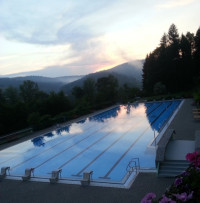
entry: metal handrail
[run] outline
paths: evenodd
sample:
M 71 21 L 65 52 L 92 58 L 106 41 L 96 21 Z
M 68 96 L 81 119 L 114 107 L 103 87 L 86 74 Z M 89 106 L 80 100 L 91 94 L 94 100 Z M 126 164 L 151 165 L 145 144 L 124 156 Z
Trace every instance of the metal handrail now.
M 126 168 L 126 170 L 129 174 L 130 175 L 135 169 L 137 174 L 138 173 L 138 169 L 140 169 L 140 162 L 138 157 L 136 158 L 132 158 L 129 162 Z M 131 164 L 135 163 L 134 164 L 134 165 Z

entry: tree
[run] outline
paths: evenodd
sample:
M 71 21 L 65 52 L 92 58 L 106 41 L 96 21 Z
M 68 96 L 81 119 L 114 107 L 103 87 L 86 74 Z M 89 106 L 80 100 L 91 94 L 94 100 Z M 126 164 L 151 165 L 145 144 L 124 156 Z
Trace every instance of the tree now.
M 0 87 L 0 105 L 4 103 L 5 101 L 5 99 L 4 94 L 2 89 Z
M 83 88 L 84 94 L 86 97 L 86 99 L 92 103 L 94 99 L 95 93 L 95 82 L 92 78 L 88 78 L 84 81 Z
M 195 49 L 194 45 L 195 47 L 195 43 L 194 34 L 193 33 L 187 32 L 186 35 L 186 37 L 189 43 L 190 43 L 191 51 L 191 55 L 193 55 Z
M 108 77 L 103 77 L 98 79 L 96 85 L 98 93 L 98 100 L 104 102 L 108 101 L 109 102 L 114 102 L 116 100 L 117 96 L 118 81 L 117 80 L 113 75 L 109 75 Z
M 22 100 L 26 103 L 33 102 L 37 97 L 38 92 L 39 94 L 39 89 L 37 83 L 33 82 L 34 81 L 26 80 L 28 81 L 24 81 L 22 85 L 20 85 L 20 94 L 22 98 Z
M 188 39 L 187 37 L 182 34 L 180 42 L 180 50 L 181 58 L 184 58 L 191 59 L 192 55 L 192 49 L 191 44 Z
M 165 85 L 160 82 L 159 82 L 155 84 L 154 87 L 154 92 L 156 95 L 163 94 L 166 92 L 166 88 Z
M 164 48 L 168 47 L 169 43 L 168 35 L 165 33 L 164 33 L 160 41 L 160 46 Z
M 179 83 L 181 89 L 181 87 L 184 89 L 191 88 L 193 82 L 194 67 L 192 61 L 192 49 L 193 44 L 192 35 L 188 33 L 187 34 L 186 36 L 182 34 L 180 42 L 180 59 L 181 59 L 179 63 L 180 69 L 181 69 L 179 74 L 181 74 L 181 78 L 179 77 L 180 78 Z
M 9 87 L 6 89 L 5 88 L 4 95 L 6 99 L 6 103 L 10 105 L 16 105 L 18 103 L 19 99 L 18 89 L 15 88 L 11 86 Z
M 154 81 L 154 74 L 152 73 L 155 73 L 154 69 L 156 61 L 155 60 L 153 53 L 151 53 L 146 57 L 143 67 L 143 76 L 142 74 L 143 80 L 143 90 L 147 93 L 151 93 L 153 91 Z
M 178 30 L 174 24 L 170 26 L 167 36 L 165 32 L 160 41 L 160 46 L 155 49 L 154 51 L 147 55 L 143 67 L 143 88 L 144 92 L 151 94 L 153 93 L 155 88 L 158 89 L 156 84 L 160 82 L 165 85 L 167 92 L 174 92 L 191 89 L 194 83 L 194 78 L 196 78 L 197 83 L 200 82 L 200 35 L 200 29 L 197 31 L 196 36 L 189 32 L 185 35 L 182 34 L 181 38 L 179 38 Z
M 71 92 L 74 97 L 78 100 L 82 98 L 84 96 L 84 92 L 82 88 L 78 86 L 75 86 L 72 90 L 72 92 Z
M 173 61 L 178 59 L 179 57 L 179 36 L 178 31 L 175 25 L 173 24 L 172 24 L 169 29 L 168 34 L 169 44 L 168 53 L 169 59 L 173 60 Z
M 178 44 L 179 41 L 179 37 L 178 30 L 174 24 L 172 24 L 169 29 L 168 34 L 169 43 L 170 45 L 174 44 Z
M 54 116 L 58 114 L 69 110 L 71 106 L 70 107 L 70 103 L 67 96 L 66 97 L 63 91 L 61 91 L 57 93 L 53 92 L 50 92 L 50 94 L 47 101 L 46 105 L 48 110 L 49 111 L 45 113 L 47 113 L 53 116 Z
M 194 50 L 194 54 L 195 70 L 195 74 L 199 76 L 200 74 L 200 28 L 199 28 L 196 33 L 196 35 L 194 39 L 195 41 Z

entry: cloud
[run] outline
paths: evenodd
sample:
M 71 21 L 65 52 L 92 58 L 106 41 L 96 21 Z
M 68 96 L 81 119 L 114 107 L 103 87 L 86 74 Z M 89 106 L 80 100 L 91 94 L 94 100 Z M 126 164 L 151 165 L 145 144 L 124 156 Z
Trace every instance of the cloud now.
M 160 37 L 168 25 L 178 18 L 185 22 L 185 18 L 183 16 L 186 12 L 187 7 L 180 9 L 164 12 L 155 12 L 155 4 L 159 8 L 170 8 L 187 5 L 195 0 L 159 0 L 144 1 L 128 0 L 103 0 L 99 1 L 87 0 L 61 0 L 57 1 L 53 0 L 0 0 L 0 42 L 1 46 L 0 53 L 1 67 L 0 74 L 6 74 L 20 72 L 25 72 L 31 70 L 45 69 L 50 71 L 49 67 L 57 67 L 61 71 L 60 67 L 65 68 L 70 73 L 83 73 L 85 69 L 85 74 L 96 71 L 98 69 L 110 67 L 128 61 L 143 57 L 157 45 Z M 195 22 L 190 18 L 199 19 L 197 12 L 193 12 L 198 6 L 194 8 L 190 7 L 194 16 L 188 14 L 187 19 L 190 24 Z M 9 56 L 13 56 L 9 60 Z
M 197 0 L 175 0 L 177 1 L 171 0 L 167 0 L 167 2 L 165 1 L 167 3 L 160 4 L 155 7 L 158 8 L 168 8 L 166 9 L 173 8 L 183 6 L 189 5 L 190 4 L 194 2 L 195 1 Z
M 54 77 L 71 76 L 79 75 L 83 75 L 87 74 L 92 73 L 94 69 L 94 65 L 89 65 L 85 64 L 85 65 L 80 64 L 76 63 L 78 64 L 73 64 L 61 65 L 49 66 L 39 70 L 37 70 L 25 72 L 14 73 L 10 74 L 0 75 L 0 77 L 10 77 L 27 76 L 32 75 L 37 76 Z
M 86 41 L 99 34 L 94 32 L 91 28 L 92 24 L 85 19 L 87 19 L 96 12 L 98 12 L 106 7 L 111 6 L 114 1 L 112 0 L 108 2 L 104 0 L 98 1 L 82 0 L 77 3 L 72 0 L 64 1 L 66 0 L 61 0 L 56 2 L 52 0 L 45 0 L 41 1 L 37 0 L 29 0 L 29 3 L 25 0 L 20 0 L 16 1 L 10 0 L 0 2 L 0 32 L 4 34 L 8 39 L 13 40 L 34 44 L 47 45 L 61 44 L 66 43 L 70 44 L 74 49 L 81 48 L 80 43 L 83 47 L 88 42 Z

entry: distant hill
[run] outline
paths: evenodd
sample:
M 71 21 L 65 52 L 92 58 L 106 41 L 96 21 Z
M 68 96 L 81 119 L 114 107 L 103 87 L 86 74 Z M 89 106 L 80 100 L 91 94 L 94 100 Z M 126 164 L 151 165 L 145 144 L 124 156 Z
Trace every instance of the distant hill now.
M 0 88 L 4 89 L 10 86 L 12 86 L 16 88 L 20 88 L 18 87 L 26 80 L 30 80 L 37 83 L 39 87 L 39 89 L 44 91 L 47 92 L 53 91 L 58 92 L 61 88 L 64 85 L 70 83 L 83 77 L 84 76 L 66 76 L 53 78 L 38 76 L 26 76 L 24 77 L 5 78 L 0 78 Z
M 9 78 L 11 77 L 0 77 L 0 89 L 4 89 L 10 86 L 17 88 L 26 80 L 30 80 L 37 83 L 39 87 L 40 90 L 47 92 L 53 91 L 57 92 L 60 90 L 62 90 L 68 94 L 69 94 L 74 86 L 82 86 L 84 82 L 87 78 L 92 78 L 96 81 L 98 80 L 97 79 L 102 77 L 106 77 L 110 74 L 111 74 L 117 78 L 120 86 L 124 85 L 126 83 L 128 86 L 141 88 L 142 86 L 142 71 L 143 61 L 141 60 L 131 62 L 122 64 L 108 70 L 98 72 L 89 74 L 85 76 L 80 75 L 76 76 L 70 76 L 54 77 L 33 76 L 15 77 Z
M 102 77 L 106 77 L 110 74 L 117 78 L 120 86 L 126 84 L 131 87 L 136 87 L 141 89 L 142 85 L 142 72 L 143 60 L 139 60 L 128 63 L 125 63 L 117 66 L 108 70 L 98 72 L 86 75 L 80 79 L 65 85 L 62 88 L 62 90 L 68 94 L 70 93 L 74 86 L 82 86 L 84 82 L 87 78 L 91 78 L 97 81 L 97 79 Z

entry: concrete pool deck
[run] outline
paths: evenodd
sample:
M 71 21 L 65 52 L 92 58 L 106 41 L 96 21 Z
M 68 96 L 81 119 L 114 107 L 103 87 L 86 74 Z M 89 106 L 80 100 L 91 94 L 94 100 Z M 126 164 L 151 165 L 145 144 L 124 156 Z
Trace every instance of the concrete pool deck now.
M 156 173 L 139 173 L 132 185 L 130 189 L 109 188 L 103 187 L 82 187 L 77 185 L 55 184 L 53 185 L 48 183 L 34 182 L 26 182 L 11 180 L 6 179 L 0 182 L 0 202 L 53 202 L 110 202 L 127 202 L 138 203 L 143 197 L 146 193 L 150 192 L 154 192 L 159 197 L 165 192 L 166 188 L 170 186 L 174 179 L 162 178 L 157 178 Z M 196 130 L 200 130 L 200 122 L 194 120 L 192 112 L 193 107 L 192 105 L 193 101 L 191 99 L 187 99 L 171 123 L 168 128 L 173 128 L 177 132 L 173 139 L 184 140 L 194 140 Z M 14 144 L 14 142 L 1 146 L 1 149 L 10 146 Z

